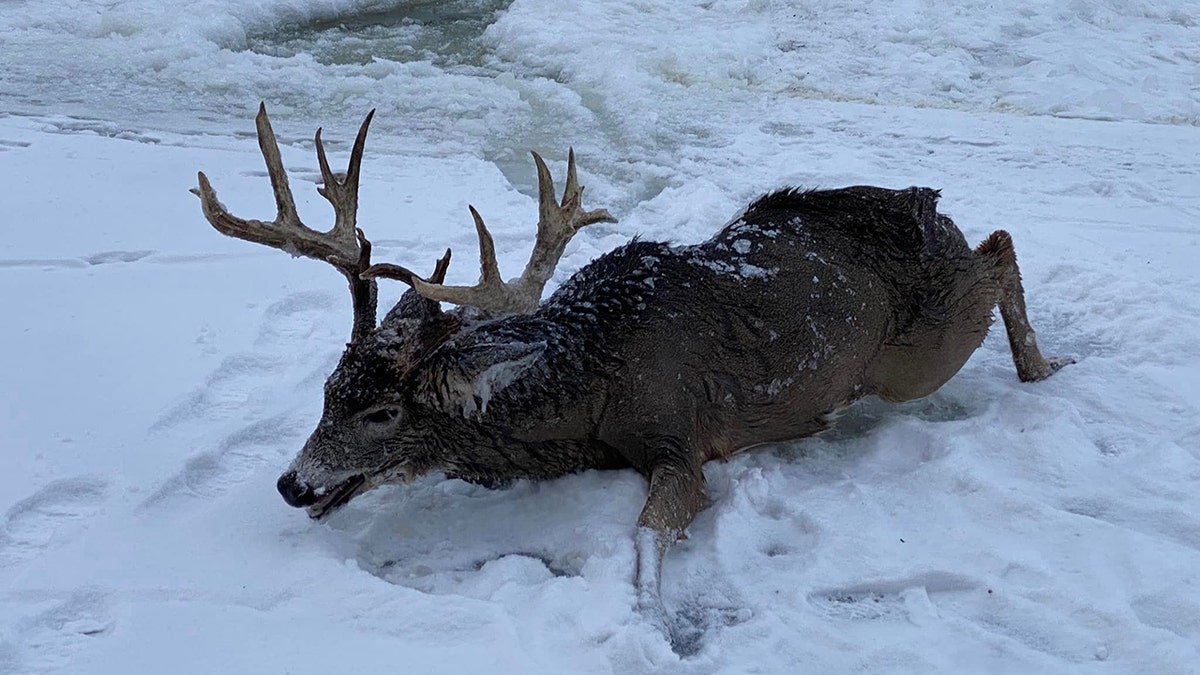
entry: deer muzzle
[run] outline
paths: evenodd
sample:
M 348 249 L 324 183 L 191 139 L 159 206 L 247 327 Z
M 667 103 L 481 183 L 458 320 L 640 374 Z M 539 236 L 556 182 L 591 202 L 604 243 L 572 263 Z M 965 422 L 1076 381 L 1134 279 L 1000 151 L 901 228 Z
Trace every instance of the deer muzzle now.
M 317 501 L 316 492 L 306 483 L 299 480 L 296 471 L 290 470 L 280 476 L 277 482 L 277 489 L 287 504 L 293 507 L 300 508 L 310 506 Z
M 282 475 L 277 482 L 277 488 L 286 503 L 297 508 L 306 508 L 309 516 L 314 519 L 320 519 L 348 502 L 354 497 L 368 489 L 366 476 L 359 474 L 352 475 L 332 487 L 323 487 L 314 488 L 299 478 L 294 470 L 290 470 Z

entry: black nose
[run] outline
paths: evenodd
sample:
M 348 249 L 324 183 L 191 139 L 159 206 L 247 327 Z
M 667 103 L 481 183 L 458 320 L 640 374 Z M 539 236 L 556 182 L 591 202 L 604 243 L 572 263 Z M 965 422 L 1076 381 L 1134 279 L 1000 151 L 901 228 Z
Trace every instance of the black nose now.
M 297 475 L 295 471 L 287 471 L 277 480 L 277 489 L 287 504 L 293 507 L 306 507 L 316 502 L 316 496 L 314 492 L 308 485 L 297 480 Z

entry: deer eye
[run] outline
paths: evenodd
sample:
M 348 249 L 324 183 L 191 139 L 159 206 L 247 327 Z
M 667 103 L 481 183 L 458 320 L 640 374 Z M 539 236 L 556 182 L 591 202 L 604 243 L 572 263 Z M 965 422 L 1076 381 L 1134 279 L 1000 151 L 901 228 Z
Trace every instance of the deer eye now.
M 399 415 L 399 410 L 395 408 L 382 408 L 364 415 L 362 419 L 367 422 L 373 424 L 383 424 L 391 421 Z

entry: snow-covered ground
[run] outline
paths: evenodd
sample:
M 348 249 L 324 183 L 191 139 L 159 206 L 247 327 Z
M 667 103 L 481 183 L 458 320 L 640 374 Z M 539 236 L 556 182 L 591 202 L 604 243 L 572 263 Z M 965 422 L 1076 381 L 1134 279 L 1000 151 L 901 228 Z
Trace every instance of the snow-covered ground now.
M 618 672 L 1183 673 L 1200 672 L 1200 52 L 1200 4 L 1179 2 L 813 2 L 458 0 L 443 3 L 364 0 L 194 0 L 184 12 L 167 0 L 0 3 L 0 673 Z M 367 494 L 319 525 L 282 503 L 273 485 L 320 415 L 321 384 L 336 362 L 351 325 L 345 282 L 328 267 L 216 235 L 187 191 L 203 168 L 235 214 L 269 217 L 274 207 L 251 131 L 259 99 L 270 107 L 306 221 L 328 224 L 309 138 L 321 124 L 339 162 L 362 114 L 379 108 L 364 166 L 360 219 L 384 260 L 426 266 L 449 244 L 459 253 L 449 275 L 459 283 L 476 277 L 468 202 L 479 208 L 495 233 L 503 270 L 514 275 L 531 243 L 536 214 L 529 148 L 541 150 L 560 176 L 567 145 L 577 148 L 588 207 L 609 207 L 622 222 L 587 229 L 570 245 L 556 281 L 635 234 L 687 243 L 704 239 L 756 193 L 787 183 L 826 188 L 853 183 L 942 187 L 942 207 L 973 241 L 1000 227 L 1013 233 L 1042 350 L 1079 362 L 1039 385 L 1018 383 L 1000 330 L 938 394 L 900 407 L 869 401 L 847 412 L 836 431 L 706 467 L 713 502 L 666 560 L 664 598 L 680 624 L 695 627 L 677 653 L 634 611 L 632 530 L 646 487 L 633 472 L 595 472 L 495 492 L 440 478 Z

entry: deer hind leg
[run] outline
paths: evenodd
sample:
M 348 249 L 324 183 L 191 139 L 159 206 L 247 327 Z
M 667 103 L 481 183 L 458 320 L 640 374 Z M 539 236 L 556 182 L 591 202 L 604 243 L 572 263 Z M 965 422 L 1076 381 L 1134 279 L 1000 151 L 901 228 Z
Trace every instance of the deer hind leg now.
M 995 264 L 994 273 L 999 292 L 998 302 L 1019 379 L 1024 382 L 1043 380 L 1061 368 L 1075 362 L 1069 359 L 1043 357 L 1037 345 L 1036 334 L 1028 321 L 1022 283 L 1011 236 L 1004 230 L 995 231 L 976 249 L 977 253 L 991 260 Z

